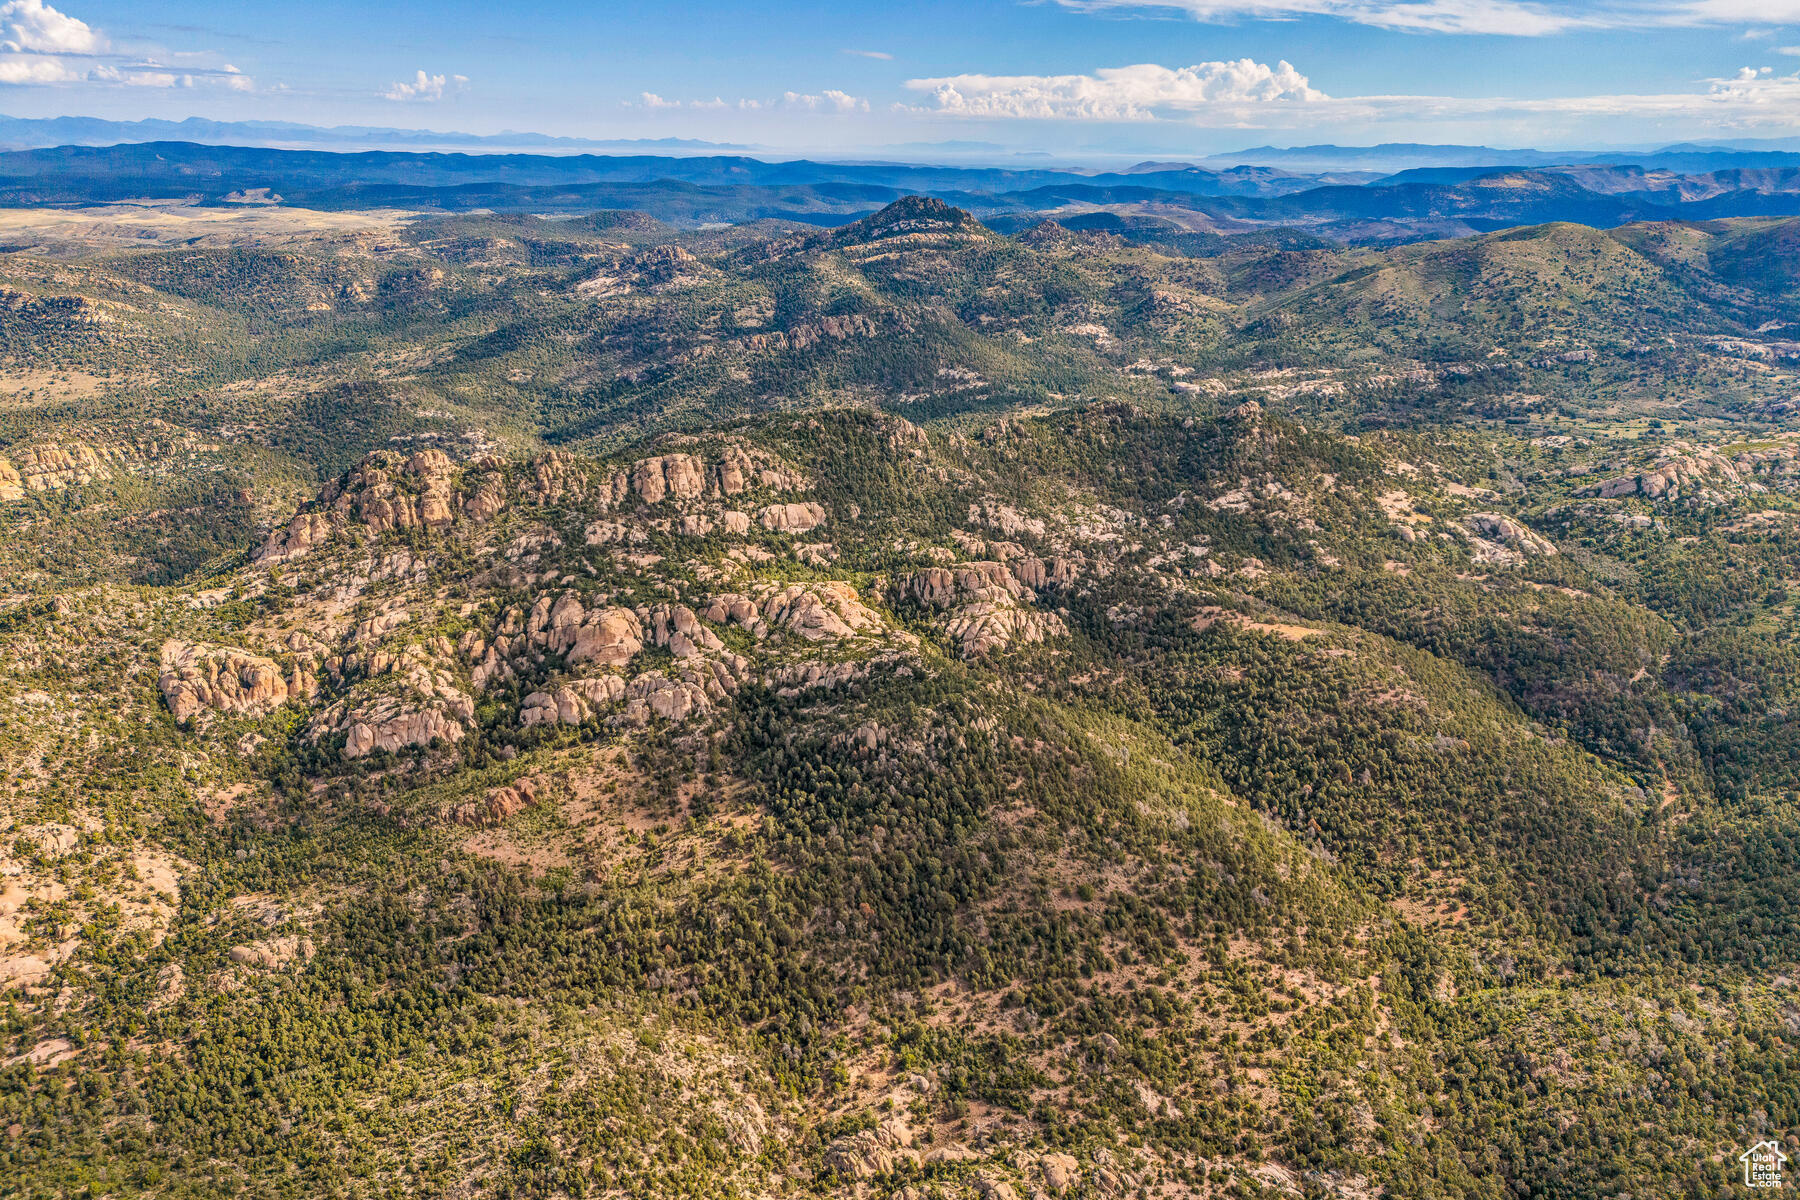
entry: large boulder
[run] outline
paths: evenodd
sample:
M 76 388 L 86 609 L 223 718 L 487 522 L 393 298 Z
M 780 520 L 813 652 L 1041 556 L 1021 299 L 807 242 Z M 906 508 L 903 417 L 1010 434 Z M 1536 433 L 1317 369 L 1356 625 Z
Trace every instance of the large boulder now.
M 161 647 L 159 687 L 174 717 L 181 722 L 205 710 L 238 715 L 259 716 L 272 711 L 290 700 L 308 698 L 316 688 L 316 681 L 297 665 L 287 670 L 270 659 L 236 648 L 170 639 Z
M 633 680 L 626 688 L 627 702 L 624 719 L 633 724 L 645 724 L 651 715 L 677 723 L 710 710 L 712 704 L 706 688 L 699 683 L 683 679 L 673 679 L 658 671 L 650 671 Z
M 589 663 L 615 669 L 625 666 L 643 649 L 643 629 L 635 613 L 621 607 L 612 607 L 604 610 L 586 613 L 569 642 L 565 660 L 570 666 Z
M 490 789 L 481 797 L 468 800 L 456 806 L 451 812 L 451 818 L 456 824 L 468 827 L 480 828 L 499 824 L 522 811 L 537 800 L 537 785 L 530 777 L 522 777 L 511 784 Z
M 679 453 L 641 460 L 632 470 L 632 487 L 637 496 L 647 504 L 657 504 L 666 498 L 687 499 L 700 497 L 705 489 L 705 471 L 699 460 L 692 455 Z
M 550 689 L 533 692 L 524 698 L 520 714 L 521 725 L 579 725 L 590 719 L 598 708 L 612 705 L 625 694 L 626 685 L 620 676 L 608 675 L 569 681 Z
M 474 699 L 419 646 L 408 646 L 393 658 L 391 669 L 378 683 L 372 679 L 313 719 L 308 734 L 315 741 L 334 731 L 346 734 L 344 757 L 358 759 L 379 751 L 393 752 L 410 747 L 428 747 L 435 743 L 453 744 L 461 740 L 474 720 Z
M 406 747 L 427 746 L 437 742 L 453 743 L 461 740 L 467 730 L 454 714 L 443 707 L 413 708 L 391 703 L 365 711 L 359 711 L 348 727 L 344 753 L 347 758 L 356 759 L 378 751 L 394 752 Z M 472 710 L 460 715 L 466 720 L 473 717 Z
M 1038 1165 L 1043 1178 L 1045 1188 L 1049 1191 L 1058 1194 L 1066 1193 L 1079 1185 L 1081 1177 L 1077 1160 L 1073 1156 L 1063 1153 L 1047 1153 L 1039 1160 Z
M 859 1131 L 836 1140 L 825 1151 L 824 1160 L 826 1167 L 839 1175 L 853 1179 L 865 1180 L 888 1174 L 904 1162 L 916 1161 L 917 1155 L 911 1152 L 913 1137 L 911 1130 L 903 1120 L 896 1116 L 887 1118 L 874 1128 Z
M 692 658 L 704 651 L 724 651 L 724 645 L 717 636 L 701 622 L 692 609 L 684 605 L 661 604 L 650 609 L 646 619 L 648 623 L 647 635 L 651 645 L 659 647 L 667 647 L 677 660 Z
M 1018 558 L 1010 565 L 991 561 L 970 562 L 951 567 L 928 567 L 903 578 L 898 585 L 901 598 L 945 612 L 944 628 L 966 657 L 976 657 L 1016 644 L 1031 644 L 1068 633 L 1060 617 L 1032 607 L 1037 595 L 1024 580 L 1072 581 L 1075 575 L 1072 565 L 1059 558 L 1051 568 L 1036 558 Z
M 794 503 L 774 504 L 764 507 L 759 514 L 759 521 L 764 528 L 773 531 L 791 533 L 805 532 L 824 524 L 827 515 L 825 509 L 815 501 Z
M 1469 518 L 1470 527 L 1478 536 L 1496 541 L 1524 555 L 1554 556 L 1558 553 L 1555 546 L 1546 539 L 1511 517 L 1494 513 L 1474 513 Z
M 770 629 L 784 629 L 808 641 L 834 640 L 881 632 L 885 627 L 879 615 L 862 603 L 851 585 L 836 581 L 766 587 L 758 596 L 763 619 Z
M 904 595 L 928 606 L 947 608 L 970 597 L 991 598 L 1002 596 L 1013 599 L 1031 598 L 1031 594 L 1005 565 L 997 562 L 970 562 L 952 568 L 940 567 L 926 568 L 907 577 L 901 586 Z
M 253 562 L 257 565 L 279 564 L 303 557 L 328 540 L 332 530 L 330 518 L 324 512 L 308 512 L 295 515 L 285 527 L 275 530 L 253 556 Z

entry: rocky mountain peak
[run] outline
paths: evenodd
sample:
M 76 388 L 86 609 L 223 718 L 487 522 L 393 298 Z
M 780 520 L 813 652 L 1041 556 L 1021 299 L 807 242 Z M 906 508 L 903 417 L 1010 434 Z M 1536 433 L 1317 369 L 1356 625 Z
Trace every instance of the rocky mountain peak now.
M 869 241 L 913 234 L 945 232 L 969 233 L 984 232 L 985 228 L 970 213 L 933 197 L 914 195 L 900 198 L 877 212 L 844 228 L 840 233 L 840 240 L 847 242 Z

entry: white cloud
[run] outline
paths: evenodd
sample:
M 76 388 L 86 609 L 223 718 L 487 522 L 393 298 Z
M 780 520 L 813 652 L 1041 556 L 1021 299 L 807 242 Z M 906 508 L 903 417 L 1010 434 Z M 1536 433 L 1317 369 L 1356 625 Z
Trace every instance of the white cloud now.
M 868 101 L 835 89 L 827 89 L 820 95 L 804 94 L 788 91 L 782 97 L 780 103 L 782 107 L 814 111 L 822 111 L 840 113 L 863 112 L 869 111 Z
M 869 101 L 835 89 L 827 89 L 817 95 L 788 91 L 776 99 L 741 98 L 734 102 L 728 102 L 718 97 L 708 100 L 671 100 L 650 92 L 642 92 L 637 102 L 626 105 L 649 111 L 680 110 L 718 110 L 734 107 L 742 111 L 753 111 L 782 109 L 836 114 L 865 113 L 870 111 Z
M 84 74 L 70 66 L 65 60 L 52 56 L 11 56 L 0 59 L 0 84 L 17 85 L 41 85 L 76 82 L 84 78 Z
M 1645 25 L 1694 25 L 1754 22 L 1761 24 L 1783 24 L 1800 19 L 1800 0 L 1686 0 L 1672 5 L 1641 3 L 1627 7 L 1620 24 L 1632 24 L 1633 13 Z
M 1203 21 L 1292 20 L 1313 15 L 1402 32 L 1533 37 L 1586 30 L 1686 27 L 1747 23 L 1781 23 L 1800 20 L 1800 0 L 1615 0 L 1609 3 L 1539 3 L 1532 0 L 1056 0 L 1062 7 L 1089 12 L 1130 9 L 1179 11 Z
M 106 39 L 81 20 L 69 16 L 37 0 L 10 0 L 0 6 L 0 48 L 13 53 L 64 55 L 93 55 L 105 52 L 109 48 Z
M 1774 53 L 1792 57 L 1800 57 L 1800 45 L 1794 45 L 1792 46 L 1780 46 L 1772 48 Z
M 469 82 L 468 77 L 461 75 L 429 74 L 420 68 L 412 81 L 396 81 L 379 94 L 384 99 L 399 102 L 440 102 L 448 94 L 454 94 L 463 90 Z
M 204 52 L 169 52 L 142 46 L 116 47 L 102 32 L 40 0 L 8 0 L 0 5 L 0 84 L 23 86 L 87 84 L 122 87 L 185 88 L 215 83 L 236 91 L 254 91 L 254 81 L 232 65 L 213 66 L 219 59 Z M 161 59 L 171 59 L 187 64 L 179 69 L 170 69 Z
M 1307 104 L 1328 99 L 1286 60 L 1272 67 L 1247 58 L 1228 62 L 1207 62 L 1176 69 L 1152 64 L 1100 69 L 1091 74 L 1045 76 L 993 76 L 976 74 L 909 80 L 906 88 L 929 93 L 935 111 L 958 116 L 996 118 L 1114 120 L 1145 120 L 1172 113 L 1194 113 L 1214 108 L 1280 103 Z
M 841 52 L 847 55 L 855 56 L 884 61 L 892 61 L 895 56 L 890 53 L 876 50 L 846 49 Z
M 1705 80 L 1705 91 L 1637 94 L 1608 94 L 1524 99 L 1403 96 L 1354 98 L 1339 102 L 1331 117 L 1370 119 L 1402 118 L 1458 120 L 1518 116 L 1537 122 L 1547 117 L 1624 118 L 1636 121 L 1703 121 L 1712 128 L 1787 128 L 1800 121 L 1800 74 L 1776 75 L 1764 68 L 1747 68 L 1734 77 Z
M 1290 20 L 1308 16 L 1325 16 L 1354 23 L 1407 32 L 1539 36 L 1601 25 L 1599 18 L 1570 11 L 1567 5 L 1552 6 L 1517 0 L 1057 0 L 1063 7 L 1092 12 L 1119 9 L 1174 9 L 1202 21 L 1221 22 L 1241 19 Z
M 1632 119 L 1649 126 L 1656 122 L 1702 122 L 1713 128 L 1776 128 L 1800 124 L 1800 73 L 1778 74 L 1768 67 L 1745 67 L 1732 76 L 1701 80 L 1694 90 L 1666 93 L 1581 95 L 1543 98 L 1434 96 L 1406 94 L 1334 97 L 1312 88 L 1306 77 L 1285 61 L 1271 67 L 1248 60 L 1173 68 L 1147 64 L 1062 76 L 962 76 L 908 81 L 909 89 L 928 94 L 929 102 L 905 111 L 957 118 L 1120 121 L 1178 121 L 1210 128 L 1259 129 L 1303 129 L 1345 124 L 1372 125 L 1515 120 L 1538 132 L 1562 119 Z
M 190 73 L 178 73 L 157 68 L 155 64 L 147 64 L 134 68 L 121 68 L 110 65 L 102 65 L 93 69 L 87 77 L 90 81 L 109 83 L 132 87 L 167 88 L 194 86 L 194 76 Z

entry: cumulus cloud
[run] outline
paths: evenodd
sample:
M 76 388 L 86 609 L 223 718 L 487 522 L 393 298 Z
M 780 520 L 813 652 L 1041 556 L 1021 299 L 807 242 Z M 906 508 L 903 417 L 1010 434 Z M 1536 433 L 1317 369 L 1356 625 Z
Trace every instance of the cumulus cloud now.
M 97 55 L 109 49 L 106 39 L 85 23 L 37 0 L 9 0 L 0 6 L 0 48 L 12 53 L 60 55 Z
M 397 102 L 436 102 L 463 90 L 470 80 L 464 75 L 429 74 L 421 68 L 410 81 L 397 81 L 378 94 L 383 98 Z
M 1584 30 L 1684 27 L 1752 22 L 1778 23 L 1800 19 L 1800 0 L 1615 0 L 1611 3 L 1579 2 L 1539 3 L 1532 0 L 1056 0 L 1062 7 L 1089 12 L 1130 9 L 1181 11 L 1201 21 L 1290 20 L 1313 15 L 1402 32 L 1535 37 Z
M 1523 99 L 1413 96 L 1381 96 L 1349 98 L 1327 104 L 1320 120 L 1456 120 L 1523 117 L 1538 125 L 1545 117 L 1625 118 L 1640 122 L 1671 121 L 1702 121 L 1712 128 L 1788 128 L 1800 120 L 1800 73 L 1779 75 L 1766 68 L 1744 68 L 1733 76 L 1705 80 L 1703 91 L 1631 94 L 1604 94 Z
M 643 92 L 635 103 L 626 105 L 648 111 L 677 110 L 717 110 L 734 107 L 742 111 L 783 110 L 841 114 L 870 112 L 868 100 L 834 89 L 827 89 L 818 94 L 789 91 L 774 99 L 741 98 L 732 103 L 717 97 L 710 100 L 671 100 L 650 92 Z
M 122 68 L 109 65 L 98 66 L 89 73 L 89 80 L 133 87 L 161 88 L 192 87 L 196 83 L 192 73 L 171 71 L 160 68 L 153 64 L 147 64 L 142 66 Z
M 909 80 L 905 87 L 928 94 L 934 110 L 965 117 L 1031 119 L 1144 120 L 1170 114 L 1194 113 L 1214 108 L 1283 103 L 1308 104 L 1329 99 L 1284 60 L 1272 67 L 1247 58 L 1174 68 L 1150 64 L 1100 69 L 1091 74 L 1036 76 L 995 76 L 976 74 Z
M 19 85 L 41 85 L 76 82 L 84 78 L 84 73 L 72 67 L 61 58 L 41 56 L 8 56 L 0 59 L 0 84 Z
M 84 84 L 121 87 L 182 88 L 213 84 L 239 91 L 255 90 L 252 79 L 230 64 L 211 66 L 219 60 L 203 52 L 172 53 L 142 46 L 117 46 L 102 32 L 40 0 L 8 0 L 0 5 L 0 85 L 33 86 Z M 169 68 L 163 58 L 184 62 L 181 68 Z
M 1518 120 L 1540 130 L 1555 118 L 1585 119 L 1628 118 L 1646 122 L 1702 122 L 1713 128 L 1772 128 L 1800 124 L 1800 72 L 1780 75 L 1767 66 L 1746 66 L 1732 75 L 1700 80 L 1693 90 L 1642 94 L 1603 94 L 1529 98 L 1444 96 L 1410 94 L 1331 96 L 1311 86 L 1306 76 L 1284 60 L 1271 67 L 1248 59 L 1175 68 L 1146 64 L 1061 76 L 962 76 L 910 80 L 906 86 L 925 95 L 926 102 L 904 110 L 953 118 L 1119 121 L 1176 121 L 1213 128 L 1300 129 L 1345 124 L 1365 125 Z
M 819 95 L 805 94 L 787 91 L 781 99 L 781 106 L 811 111 L 825 111 L 839 113 L 864 112 L 870 111 L 868 101 L 835 89 L 826 89 Z

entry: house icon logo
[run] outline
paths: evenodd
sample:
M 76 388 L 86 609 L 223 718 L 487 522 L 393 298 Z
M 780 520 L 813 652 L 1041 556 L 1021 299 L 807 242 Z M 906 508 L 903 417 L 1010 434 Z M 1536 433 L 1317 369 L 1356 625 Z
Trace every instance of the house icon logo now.
M 1783 1181 L 1782 1168 L 1790 1160 L 1777 1141 L 1771 1139 L 1757 1143 L 1738 1157 L 1743 1166 L 1745 1186 L 1750 1188 L 1769 1189 L 1780 1189 Z

